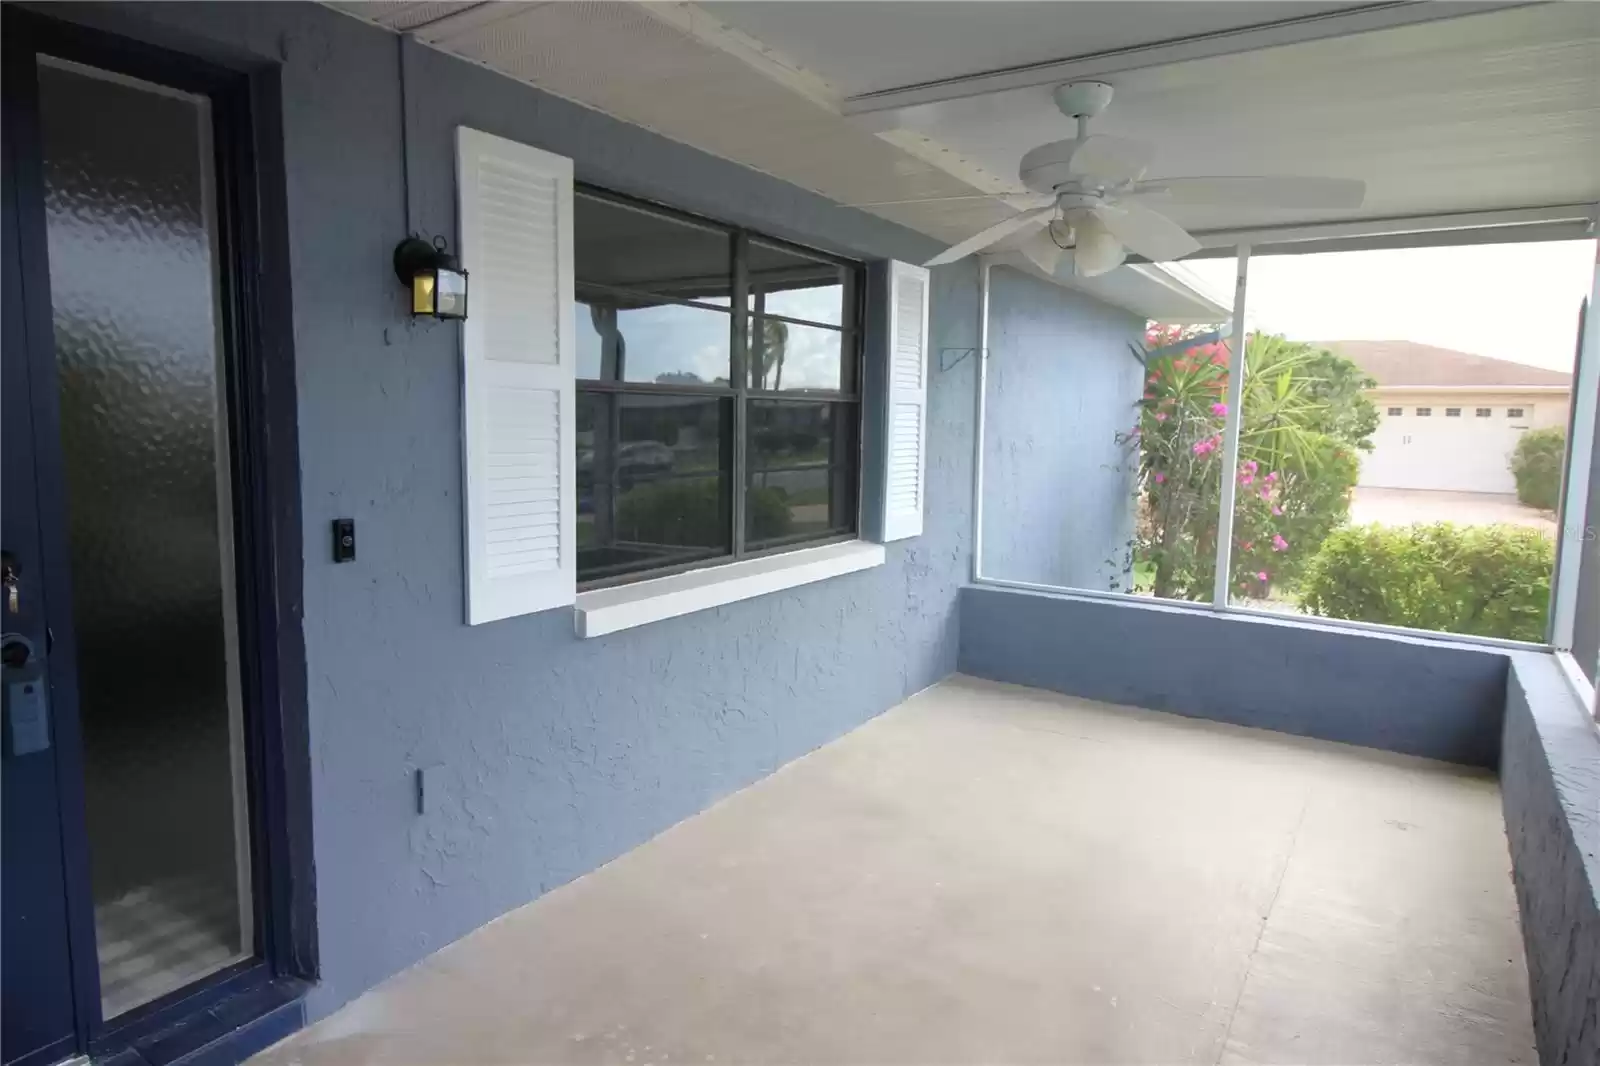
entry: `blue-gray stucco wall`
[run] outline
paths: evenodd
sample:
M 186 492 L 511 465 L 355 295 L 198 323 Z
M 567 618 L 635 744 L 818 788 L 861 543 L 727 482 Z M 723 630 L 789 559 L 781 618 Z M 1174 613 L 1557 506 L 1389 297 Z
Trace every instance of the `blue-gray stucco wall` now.
M 982 574 L 992 578 L 1105 591 L 1126 578 L 1138 452 L 1116 438 L 1134 427 L 1143 384 L 1142 366 L 1129 349 L 1142 338 L 1143 318 L 1008 268 L 995 268 L 991 275 L 991 323 L 986 390 Z
M 1600 1061 L 1600 735 L 1550 655 L 1514 654 L 1507 690 L 1501 775 L 1501 788 L 1529 974 L 1534 1027 L 1543 1066 L 1591 1066 Z
M 139 4 L 74 16 L 165 43 L 248 54 L 281 65 L 306 555 L 305 616 L 322 982 L 308 1001 L 313 1019 L 466 932 L 589 870 L 952 672 L 957 658 L 957 588 L 968 577 L 975 359 L 930 375 L 924 535 L 890 545 L 883 567 L 594 640 L 577 640 L 570 608 L 468 628 L 463 622 L 458 337 L 452 324 L 411 324 L 388 260 L 404 232 L 397 37 L 311 4 Z M 438 53 L 413 50 L 412 190 L 422 230 L 454 234 L 453 129 L 460 123 L 574 157 L 578 178 L 864 259 L 924 259 L 939 247 L 928 238 Z M 966 261 L 933 273 L 931 339 L 935 349 L 977 344 L 977 267 Z M 361 532 L 359 561 L 335 567 L 321 549 L 333 516 L 354 516 Z M 412 772 L 437 765 L 446 787 L 434 812 L 416 815 Z
M 1033 686 L 1083 697 L 1491 768 L 1498 762 L 1508 657 L 1489 649 L 1260 618 L 1222 615 L 1146 602 L 1121 602 L 989 587 L 969 587 L 962 592 L 960 670 L 975 676 Z

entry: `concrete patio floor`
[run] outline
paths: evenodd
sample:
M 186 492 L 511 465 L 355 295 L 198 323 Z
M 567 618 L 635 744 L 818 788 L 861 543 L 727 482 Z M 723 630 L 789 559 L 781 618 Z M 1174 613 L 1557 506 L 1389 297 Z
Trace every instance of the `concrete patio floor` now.
M 906 1063 L 1534 1063 L 1524 962 L 1495 779 L 1446 765 L 955 677 L 600 868 L 470 935 L 254 1060 L 258 1064 L 448 1063 Z

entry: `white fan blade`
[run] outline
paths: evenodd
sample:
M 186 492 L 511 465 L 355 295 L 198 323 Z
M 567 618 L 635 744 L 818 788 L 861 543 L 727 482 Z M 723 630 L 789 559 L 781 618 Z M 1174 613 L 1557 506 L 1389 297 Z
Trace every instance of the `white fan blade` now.
M 1047 274 L 1054 275 L 1062 257 L 1063 250 L 1046 230 L 1042 230 L 1026 242 L 1021 249 L 1022 254 L 1037 267 Z
M 1131 250 L 1155 262 L 1164 262 L 1178 259 L 1199 249 L 1201 245 L 1186 230 L 1165 216 L 1134 201 L 1120 201 L 1102 208 L 1090 208 L 1091 212 L 1104 224 L 1107 230 Z
M 1081 141 L 1074 150 L 1068 164 L 1068 172 L 1072 175 L 1096 179 L 1111 184 L 1121 184 L 1139 179 L 1151 163 L 1153 148 L 1148 143 L 1100 134 L 1093 134 Z
M 1293 176 L 1264 177 L 1195 177 L 1162 179 L 1140 182 L 1133 191 L 1133 195 L 1160 197 L 1175 203 L 1184 203 L 1301 208 L 1348 208 L 1361 206 L 1365 193 L 1365 182 L 1357 179 Z
M 932 267 L 953 262 L 982 249 L 1030 225 L 1045 221 L 1055 209 L 1054 204 L 1018 214 L 984 230 L 964 241 L 955 245 L 926 262 L 923 266 Z

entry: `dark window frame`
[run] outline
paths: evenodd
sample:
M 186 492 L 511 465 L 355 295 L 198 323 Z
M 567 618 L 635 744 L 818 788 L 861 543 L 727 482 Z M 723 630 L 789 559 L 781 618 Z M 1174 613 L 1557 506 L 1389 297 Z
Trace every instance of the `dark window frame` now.
M 1479 407 L 1475 409 L 1475 417 L 1482 418 L 1486 418 L 1492 416 L 1492 409 L 1488 407 Z
M 1402 417 L 1404 409 L 1401 407 L 1388 407 L 1386 417 Z
M 1431 417 L 1432 413 L 1432 407 L 1417 407 L 1415 410 L 1415 417 Z
M 575 387 L 579 396 L 676 396 L 730 401 L 732 462 L 726 472 L 731 484 L 729 552 L 648 568 L 578 580 L 579 591 L 624 585 L 699 569 L 857 539 L 860 531 L 861 458 L 866 269 L 863 263 L 766 234 L 577 181 L 575 195 L 728 235 L 730 252 L 728 306 L 724 306 L 657 293 L 575 279 L 578 292 L 615 293 L 728 314 L 730 335 L 729 383 L 636 382 L 578 377 Z M 754 469 L 749 452 L 749 410 L 753 400 L 824 404 L 850 414 L 834 423 L 849 433 L 846 440 L 834 444 L 835 457 L 828 464 L 829 473 L 846 479 L 840 492 L 848 499 L 846 524 L 825 530 L 752 543 L 748 537 L 746 506 L 754 475 L 768 468 Z M 760 389 L 751 387 L 748 345 L 750 322 L 758 314 L 762 318 L 841 334 L 840 380 L 838 389 Z M 758 301 L 754 312 L 748 266 L 751 241 L 763 247 L 840 268 L 844 288 L 839 325 L 761 310 Z
M 1526 417 L 1526 409 L 1521 407 L 1507 407 L 1507 418 L 1522 418 Z
M 1445 417 L 1461 417 L 1462 413 L 1462 408 L 1456 407 L 1447 407 L 1445 410 Z

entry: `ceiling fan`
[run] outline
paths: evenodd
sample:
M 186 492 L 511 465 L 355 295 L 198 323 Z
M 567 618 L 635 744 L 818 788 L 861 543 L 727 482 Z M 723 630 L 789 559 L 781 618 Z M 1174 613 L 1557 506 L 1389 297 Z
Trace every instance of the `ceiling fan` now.
M 1361 205 L 1366 187 L 1361 180 L 1320 177 L 1192 177 L 1143 179 L 1154 152 L 1146 142 L 1087 132 L 1089 120 L 1103 112 L 1112 99 L 1113 86 L 1100 82 L 1073 82 L 1056 87 L 1053 98 L 1062 112 L 1077 121 L 1077 137 L 1040 145 L 1023 155 L 1018 177 L 1028 192 L 879 202 L 857 206 L 1022 196 L 1034 201 L 1034 206 L 953 246 L 926 262 L 929 267 L 950 263 L 1028 229 L 1038 230 L 1019 250 L 1045 273 L 1093 277 L 1121 266 L 1130 251 L 1153 261 L 1172 261 L 1200 249 L 1200 243 L 1152 204 L 1235 204 L 1292 208 L 1347 208 Z

